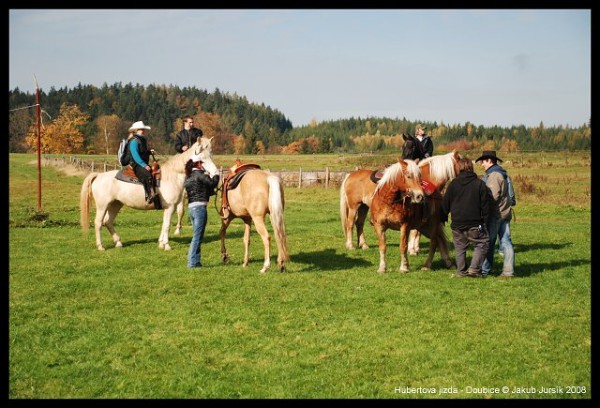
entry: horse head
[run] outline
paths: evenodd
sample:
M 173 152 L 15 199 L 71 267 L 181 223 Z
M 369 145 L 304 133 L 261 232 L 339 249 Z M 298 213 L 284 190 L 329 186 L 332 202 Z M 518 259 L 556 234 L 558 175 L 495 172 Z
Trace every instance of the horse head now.
M 398 158 L 398 162 L 393 164 L 386 169 L 382 177 L 377 184 L 375 193 L 386 185 L 393 190 L 403 192 L 404 196 L 410 198 L 411 202 L 417 204 L 422 202 L 424 198 L 424 194 L 421 185 L 421 171 L 416 162 L 408 159 L 406 160 Z
M 195 155 L 199 155 L 203 163 L 203 168 L 208 172 L 211 177 L 219 173 L 218 169 L 216 165 L 212 159 L 212 139 L 214 138 L 199 137 L 192 147 Z
M 419 142 L 414 135 L 407 134 L 409 135 L 401 134 L 405 142 L 402 147 L 402 159 L 406 160 L 407 159 L 418 161 L 424 158 L 424 155 L 420 146 Z

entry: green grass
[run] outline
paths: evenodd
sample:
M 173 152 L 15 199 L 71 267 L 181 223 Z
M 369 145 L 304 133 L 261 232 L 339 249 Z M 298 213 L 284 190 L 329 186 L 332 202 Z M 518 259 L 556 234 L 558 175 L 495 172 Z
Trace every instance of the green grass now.
M 229 227 L 226 243 L 231 259 L 228 265 L 220 264 L 219 219 L 211 204 L 202 258 L 204 269 L 192 272 L 186 268 L 186 255 L 192 232 L 186 215 L 183 237 L 171 237 L 172 252 L 159 251 L 157 244 L 163 212 L 123 209 L 116 222 L 125 247 L 116 250 L 103 230 L 105 252 L 95 250 L 93 231 L 83 237 L 79 226 L 78 197 L 83 176 L 67 176 L 48 166 L 43 169 L 43 214 L 36 212 L 37 176 L 34 155 L 10 155 L 9 244 L 9 399 L 206 398 L 240 399 L 279 398 L 437 399 L 444 398 L 493 399 L 591 399 L 591 205 L 581 196 L 591 189 L 589 167 L 573 165 L 544 167 L 535 172 L 527 167 L 513 167 L 510 174 L 536 180 L 535 189 L 518 191 L 517 222 L 510 224 L 516 251 L 516 278 L 510 281 L 449 279 L 455 271 L 444 268 L 437 253 L 430 273 L 422 270 L 428 241 L 423 237 L 421 255 L 410 258 L 410 274 L 399 274 L 398 231 L 388 231 L 388 274 L 377 274 L 378 254 L 373 228 L 366 226 L 370 250 L 345 251 L 338 211 L 338 191 L 334 188 L 287 188 L 285 213 L 291 259 L 286 273 L 275 272 L 276 246 L 272 243 L 272 270 L 261 276 L 262 246 L 254 229 L 252 234 L 250 267 L 243 269 L 243 224 L 238 219 Z M 549 394 L 511 392 L 520 388 L 562 387 L 562 391 Z M 493 389 L 508 386 L 509 393 L 468 393 L 469 387 Z M 437 394 L 406 393 L 407 387 L 435 388 Z M 570 386 L 585 386 L 586 393 L 567 393 Z M 455 387 L 457 394 L 440 395 L 441 387 Z M 541 200 L 536 194 L 541 189 L 549 198 Z

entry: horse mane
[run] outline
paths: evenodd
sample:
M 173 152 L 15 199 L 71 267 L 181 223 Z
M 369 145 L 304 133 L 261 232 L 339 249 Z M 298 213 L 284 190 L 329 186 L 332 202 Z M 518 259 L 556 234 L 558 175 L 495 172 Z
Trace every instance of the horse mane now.
M 430 177 L 436 180 L 451 180 L 457 176 L 456 169 L 456 159 L 455 161 L 456 149 L 451 152 L 443 155 L 437 155 L 426 158 L 419 162 L 418 165 L 420 168 L 430 164 Z
M 378 182 L 376 187 L 375 192 L 379 190 L 383 185 L 390 184 L 394 184 L 398 176 L 403 176 L 403 169 L 400 160 L 386 168 L 382 177 Z M 421 174 L 420 168 L 414 161 L 409 159 L 405 159 L 404 161 L 407 165 L 407 175 L 420 178 Z

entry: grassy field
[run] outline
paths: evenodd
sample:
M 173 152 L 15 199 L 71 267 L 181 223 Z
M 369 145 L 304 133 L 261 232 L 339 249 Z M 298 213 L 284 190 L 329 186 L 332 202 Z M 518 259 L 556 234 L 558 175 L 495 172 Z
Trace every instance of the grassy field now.
M 9 399 L 133 398 L 232 399 L 284 398 L 397 399 L 591 399 L 591 188 L 590 154 L 502 156 L 517 188 L 516 222 L 510 224 L 516 253 L 516 279 L 450 280 L 453 270 L 445 269 L 437 254 L 431 272 L 419 270 L 426 257 L 427 240 L 422 238 L 422 254 L 410 258 L 410 274 L 399 274 L 398 232 L 388 231 L 388 274 L 377 274 L 378 254 L 373 228 L 367 227 L 368 250 L 346 251 L 339 216 L 337 188 L 286 188 L 286 224 L 291 257 L 287 272 L 258 273 L 262 265 L 262 244 L 253 230 L 250 267 L 243 269 L 243 224 L 237 219 L 229 228 L 226 243 L 231 259 L 227 266 L 220 262 L 219 220 L 212 202 L 202 256 L 203 270 L 192 272 L 186 268 L 186 255 L 191 236 L 187 213 L 183 236 L 171 237 L 173 251 L 159 251 L 157 244 L 163 212 L 123 209 L 116 222 L 125 247 L 116 250 L 103 230 L 105 252 L 96 251 L 93 233 L 83 237 L 79 223 L 78 197 L 83 175 L 69 169 L 43 168 L 43 212 L 37 212 L 37 171 L 35 155 L 9 155 Z M 390 157 L 325 155 L 321 156 L 262 156 L 242 158 L 272 169 L 320 168 L 340 162 L 338 170 L 387 163 Z M 228 166 L 236 157 L 216 157 L 214 162 Z

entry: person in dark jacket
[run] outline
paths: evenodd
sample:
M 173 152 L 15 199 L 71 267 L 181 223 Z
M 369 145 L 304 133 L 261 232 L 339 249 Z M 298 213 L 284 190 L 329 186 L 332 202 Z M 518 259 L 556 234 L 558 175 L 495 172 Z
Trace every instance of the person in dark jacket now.
M 207 222 L 207 207 L 210 196 L 214 194 L 214 190 L 218 185 L 220 177 L 216 173 L 212 178 L 203 171 L 202 161 L 198 155 L 193 155 L 187 162 L 185 167 L 186 177 L 184 185 L 188 198 L 188 204 L 189 214 L 193 229 L 193 235 L 188 252 L 187 261 L 188 268 L 198 268 L 202 266 L 201 261 L 201 246 Z
M 178 153 L 182 153 L 188 149 L 196 142 L 197 138 L 202 137 L 203 133 L 201 129 L 194 127 L 194 120 L 192 116 L 187 116 L 183 118 L 184 128 L 176 136 L 175 144 L 175 148 Z
M 432 157 L 433 153 L 433 141 L 426 133 L 427 128 L 421 124 L 417 124 L 415 128 L 415 136 L 419 143 L 419 147 L 421 151 L 424 158 Z
M 451 227 L 456 257 L 457 271 L 455 277 L 483 277 L 481 269 L 489 247 L 489 237 L 486 225 L 490 209 L 490 194 L 486 185 L 476 174 L 473 169 L 473 162 L 467 158 L 460 158 L 459 163 L 459 174 L 448 186 L 442 200 L 441 212 L 440 216 L 442 222 L 446 222 L 451 213 Z M 469 268 L 466 264 L 466 253 L 469 243 L 473 244 L 473 255 Z
M 155 193 L 152 178 L 152 169 L 149 163 L 150 154 L 154 154 L 154 150 L 148 147 L 148 142 L 145 136 L 145 132 L 151 129 L 150 126 L 146 126 L 141 120 L 137 122 L 133 123 L 129 130 L 130 133 L 135 132 L 129 143 L 129 147 L 131 155 L 131 161 L 130 163 L 136 176 L 142 183 L 144 187 L 146 201 L 151 204 L 154 199 Z

